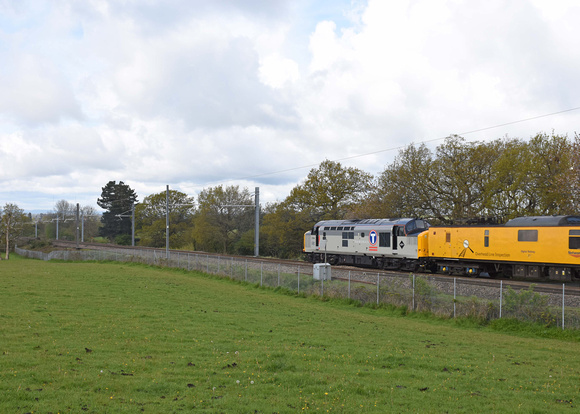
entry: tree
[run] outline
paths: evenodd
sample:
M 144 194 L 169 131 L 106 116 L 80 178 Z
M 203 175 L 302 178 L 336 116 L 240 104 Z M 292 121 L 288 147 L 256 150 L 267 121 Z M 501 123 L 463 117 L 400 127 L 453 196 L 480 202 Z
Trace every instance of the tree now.
M 16 238 L 21 232 L 23 223 L 26 217 L 23 210 L 19 208 L 16 204 L 7 203 L 0 212 L 1 217 L 0 224 L 0 234 L 5 243 L 6 250 L 5 251 L 5 259 L 8 260 L 10 249 Z
M 110 181 L 102 189 L 101 197 L 97 199 L 97 204 L 106 211 L 102 215 L 101 221 L 103 225 L 100 229 L 100 235 L 112 239 L 116 236 L 125 234 L 130 235 L 132 231 L 131 217 L 122 217 L 130 215 L 133 204 L 137 202 L 137 196 L 135 191 L 121 181 L 118 184 L 114 181 Z
M 286 200 L 285 201 L 267 205 L 264 211 L 265 213 L 260 237 L 261 249 L 266 255 L 285 258 L 297 257 L 303 249 L 303 237 L 305 232 L 311 229 L 315 222 L 307 209 L 298 210 Z
M 140 244 L 153 247 L 163 247 L 166 243 L 166 196 L 166 191 L 151 195 L 144 198 L 143 202 L 138 205 L 135 210 L 136 229 L 139 229 Z M 181 247 L 190 241 L 188 231 L 192 223 L 195 210 L 194 199 L 181 192 L 173 190 L 169 190 L 169 217 L 170 225 L 169 229 L 170 245 L 175 248 Z
M 549 215 L 561 214 L 566 210 L 568 191 L 567 181 L 570 177 L 570 172 L 574 169 L 572 157 L 573 146 L 569 141 L 566 136 L 560 136 L 552 133 L 552 135 L 542 134 L 538 134 L 530 140 L 529 145 L 532 156 L 531 161 L 531 169 L 530 174 L 532 178 L 532 187 L 536 195 L 538 204 L 533 214 Z
M 349 211 L 366 195 L 371 187 L 372 175 L 354 167 L 344 167 L 338 162 L 326 160 L 321 163 L 319 167 L 310 171 L 304 183 L 294 187 L 285 201 L 286 205 L 294 210 L 308 213 L 312 223 L 325 219 L 337 219 L 344 218 Z
M 293 188 L 289 196 L 282 202 L 268 206 L 268 214 L 265 215 L 262 230 L 266 243 L 262 245 L 275 256 L 290 257 L 298 255 L 302 249 L 303 237 L 304 232 L 310 229 L 318 221 L 328 219 L 342 219 L 353 212 L 372 187 L 372 175 L 358 169 L 350 167 L 343 167 L 340 163 L 327 160 L 321 163 L 319 167 L 311 170 L 303 183 Z
M 58 221 L 58 239 L 65 240 L 74 240 L 76 235 L 76 230 L 74 225 L 76 220 L 76 205 L 63 199 L 56 202 L 53 209 L 54 219 Z M 56 231 L 56 223 L 55 225 L 55 233 Z
M 436 200 L 432 178 L 433 158 L 430 150 L 423 144 L 418 147 L 411 145 L 401 150 L 393 162 L 378 177 L 375 185 L 364 200 L 354 211 L 354 216 L 358 218 L 373 218 L 428 217 L 433 215 Z
M 100 218 L 101 216 L 93 206 L 80 206 L 81 221 L 81 225 L 84 231 L 84 240 L 89 240 L 93 237 L 96 237 L 99 233 Z
M 230 186 L 224 187 L 220 186 L 202 190 L 198 197 L 198 213 L 194 221 L 194 229 L 193 233 L 196 247 L 206 251 L 233 252 L 234 244 L 239 241 L 242 234 L 251 229 L 254 223 L 254 211 L 253 207 L 254 203 L 248 188 L 240 190 L 239 186 Z
M 537 200 L 530 172 L 532 168 L 532 156 L 528 142 L 518 139 L 500 141 L 498 154 L 492 165 L 489 178 L 486 184 L 484 205 L 489 216 L 497 217 L 500 223 L 519 216 L 533 214 Z
M 577 148 L 575 143 L 571 143 L 565 136 L 538 134 L 527 142 L 520 140 L 505 141 L 492 165 L 490 177 L 488 181 L 486 208 L 495 215 L 502 217 L 503 221 L 519 216 L 562 214 L 576 214 L 577 196 L 576 185 L 578 181 L 577 170 Z
M 411 216 L 428 218 L 434 223 L 456 223 L 471 219 L 488 218 L 500 223 L 517 216 L 556 214 L 573 214 L 580 194 L 580 143 L 571 144 L 565 136 L 538 134 L 528 142 L 518 139 L 501 139 L 489 142 L 467 142 L 459 136 L 448 137 L 442 145 L 438 146 L 434 155 L 423 145 L 417 148 L 412 145 L 400 151 L 394 162 L 386 168 L 377 180 L 376 188 L 357 210 L 358 216 L 377 217 L 396 217 Z
M 571 143 L 570 158 L 570 165 L 567 171 L 560 176 L 556 181 L 555 184 L 560 190 L 563 199 L 562 214 L 577 214 L 580 203 L 580 134 L 575 133 L 574 141 Z
M 74 218 L 76 214 L 76 206 L 63 199 L 64 200 L 60 200 L 55 204 L 54 211 L 61 220 L 64 220 L 68 218 Z
M 486 184 L 489 180 L 493 164 L 499 154 L 496 143 L 489 144 L 478 142 L 467 143 L 461 136 L 451 136 L 441 145 L 437 147 L 435 159 L 430 173 L 430 181 L 436 202 L 432 204 L 432 215 L 441 221 L 449 223 L 459 220 L 470 219 L 482 216 L 485 210 L 484 208 Z

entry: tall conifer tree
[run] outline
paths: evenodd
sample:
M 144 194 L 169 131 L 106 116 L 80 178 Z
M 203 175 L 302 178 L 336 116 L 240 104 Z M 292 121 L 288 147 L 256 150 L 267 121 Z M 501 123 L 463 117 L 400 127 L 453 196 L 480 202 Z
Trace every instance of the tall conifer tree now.
M 106 211 L 103 214 L 101 220 L 103 225 L 100 229 L 100 235 L 112 239 L 119 235 L 131 235 L 132 225 L 130 215 L 133 204 L 137 202 L 137 193 L 122 181 L 118 183 L 115 181 L 109 181 L 102 189 L 101 197 L 97 199 L 97 204 Z

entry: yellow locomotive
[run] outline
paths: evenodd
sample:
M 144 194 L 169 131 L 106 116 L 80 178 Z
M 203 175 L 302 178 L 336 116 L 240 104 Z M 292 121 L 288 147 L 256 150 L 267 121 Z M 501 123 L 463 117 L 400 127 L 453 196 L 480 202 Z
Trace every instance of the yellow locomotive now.
M 493 226 L 465 226 L 431 227 L 419 235 L 419 258 L 430 271 L 440 271 L 452 274 L 491 276 L 501 273 L 505 276 L 526 279 L 569 281 L 580 278 L 580 216 L 542 216 L 540 217 L 521 217 L 510 220 L 505 225 Z

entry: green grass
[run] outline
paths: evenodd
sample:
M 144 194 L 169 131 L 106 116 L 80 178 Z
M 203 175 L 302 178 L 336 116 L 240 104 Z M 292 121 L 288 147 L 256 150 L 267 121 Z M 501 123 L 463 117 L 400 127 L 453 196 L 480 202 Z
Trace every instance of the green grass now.
M 484 328 L 465 320 L 456 323 L 418 315 L 402 316 L 403 311 L 353 306 L 346 301 L 326 302 L 191 273 L 132 264 L 43 262 L 15 257 L 0 264 L 0 413 L 122 412 L 138 413 L 205 412 L 408 412 L 513 412 L 536 413 L 573 412 L 579 405 L 580 359 L 577 334 L 568 340 L 547 339 L 512 325 L 519 335 L 494 332 L 491 328 L 510 330 L 509 320 Z

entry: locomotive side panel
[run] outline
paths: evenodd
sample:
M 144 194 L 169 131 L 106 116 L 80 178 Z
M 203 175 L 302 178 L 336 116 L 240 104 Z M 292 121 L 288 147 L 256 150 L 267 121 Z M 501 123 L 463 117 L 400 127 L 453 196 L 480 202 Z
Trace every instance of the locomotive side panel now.
M 418 263 L 418 234 L 428 228 L 428 223 L 423 220 L 409 219 L 371 219 L 367 220 L 330 220 L 316 223 L 311 231 L 305 233 L 303 250 L 311 261 L 316 262 L 326 261 L 332 264 L 353 264 L 395 269 L 400 268 L 415 270 Z
M 432 227 L 429 231 L 429 257 L 455 259 L 466 259 L 486 261 L 498 261 L 561 264 L 580 266 L 580 230 L 561 227 L 520 228 L 516 227 Z
M 516 227 L 493 226 L 489 227 L 432 227 L 429 231 L 429 257 L 437 262 L 444 271 L 471 273 L 477 274 L 481 271 L 492 273 L 500 271 L 507 275 L 525 278 L 547 278 L 555 280 L 569 280 L 580 275 L 580 229 L 568 227 Z

